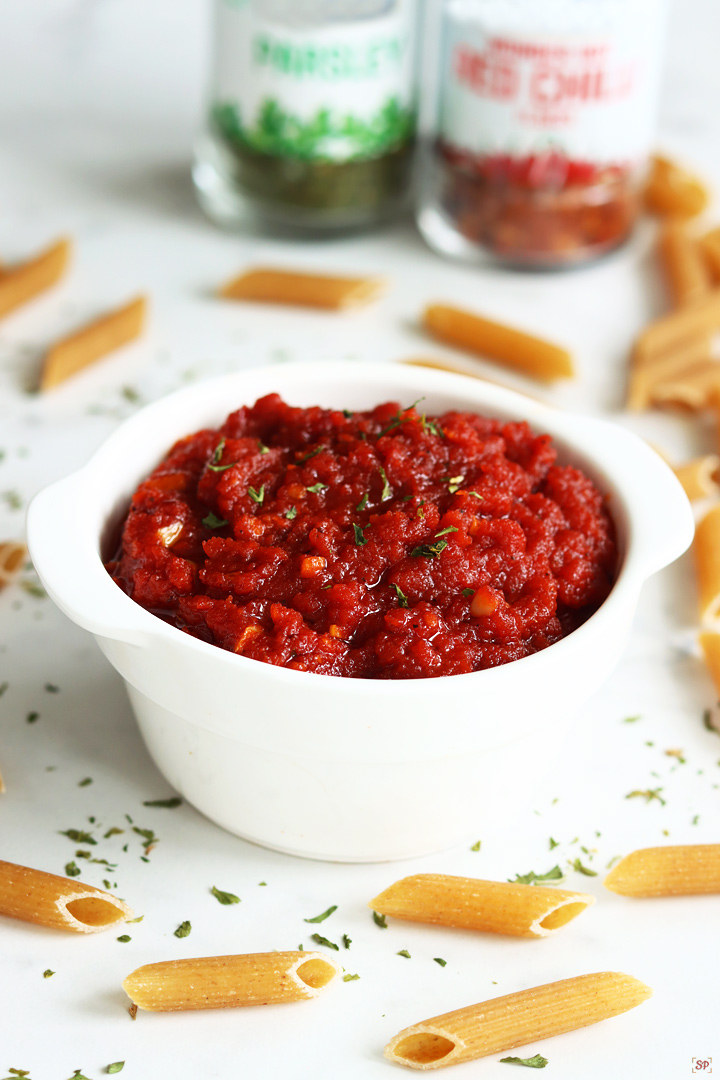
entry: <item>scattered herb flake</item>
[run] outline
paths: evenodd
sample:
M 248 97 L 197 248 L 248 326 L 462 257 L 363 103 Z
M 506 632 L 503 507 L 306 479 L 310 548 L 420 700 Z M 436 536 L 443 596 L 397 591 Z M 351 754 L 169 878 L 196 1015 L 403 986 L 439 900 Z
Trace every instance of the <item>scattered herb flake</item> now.
M 712 722 L 712 714 L 710 708 L 703 711 L 703 724 L 706 730 L 715 734 L 720 734 L 720 732 L 716 726 Z
M 514 1056 L 510 1056 L 505 1058 L 499 1059 L 501 1063 L 506 1063 L 534 1068 L 538 1069 L 543 1068 L 548 1064 L 548 1060 L 539 1054 L 529 1058 L 522 1058 Z
M 404 949 L 397 952 L 396 955 L 406 958 L 410 959 L 411 955 L 408 950 Z
M 417 557 L 421 556 L 430 558 L 439 556 L 449 544 L 446 540 L 442 539 L 433 544 L 426 544 L 415 547 L 411 552 L 411 557 Z
M 692 825 L 697 825 L 699 822 L 699 814 L 696 814 L 693 818 L 691 822 Z
M 297 464 L 301 464 L 313 458 L 323 451 L 326 448 L 322 445 L 316 447 L 301 457 L 295 460 Z
M 36 711 L 32 711 L 27 714 L 26 718 L 26 722 L 30 724 L 36 722 L 39 718 L 40 714 Z
M 399 604 L 400 608 L 409 608 L 409 603 L 408 598 L 406 595 L 398 585 L 392 582 L 391 587 L 395 590 Z
M 684 751 L 677 749 L 669 749 L 665 751 L 665 755 L 676 758 L 678 762 L 683 764 L 686 763 L 686 759 L 684 756 Z
M 18 510 L 22 508 L 23 504 L 22 498 L 16 490 L 9 490 L 2 493 L 0 496 L 11 510 Z
M 362 546 L 368 543 L 367 539 L 364 535 L 362 527 L 355 523 L 353 524 L 354 536 L 356 546 Z
M 318 933 L 311 934 L 311 939 L 318 944 L 328 947 L 336 951 L 339 951 L 339 946 Z
M 534 884 L 538 882 L 554 882 L 563 880 L 564 876 L 558 864 L 557 865 L 546 873 L 539 875 L 532 871 L 524 875 L 518 875 L 513 879 L 509 879 L 513 883 L 528 884 Z
M 351 419 L 354 415 L 352 411 L 343 408 L 342 413 L 343 411 L 343 416 L 347 419 Z
M 442 967 L 444 967 L 447 965 L 447 961 L 444 959 L 439 957 L 435 957 L 434 959 L 433 957 L 434 963 L 435 962 Z
M 46 979 L 53 976 L 56 972 L 50 969 L 46 969 L 43 973 L 43 978 Z
M 58 833 L 67 837 L 74 842 L 95 845 L 98 843 L 89 832 L 83 830 L 71 829 L 67 829 Z
M 353 974 L 347 973 L 343 975 L 343 982 L 347 982 L 354 981 L 360 979 L 360 976 L 357 974 Z
M 364 510 L 367 506 L 369 500 L 369 496 L 368 492 L 365 492 L 356 507 L 356 510 L 360 512 Z
M 131 935 L 123 934 L 116 939 L 118 942 L 125 943 L 129 942 L 132 940 L 130 936 Z
M 373 911 L 373 920 L 375 924 L 379 927 L 384 929 L 387 928 L 386 916 L 375 911 Z
M 404 415 L 409 412 L 425 398 L 421 398 L 416 400 L 412 405 L 403 410 L 399 410 L 391 420 L 389 424 L 379 432 L 378 438 L 382 437 L 398 427 L 408 419 L 410 418 Z
M 179 807 L 183 802 L 182 798 L 177 796 L 166 799 L 148 800 L 143 802 L 143 806 L 150 807 L 173 809 Z
M 559 845 L 560 842 L 556 841 L 553 837 L 549 837 L 549 850 L 552 850 Z
M 643 717 L 639 714 L 624 718 L 623 723 L 633 723 L 638 721 Z
M 574 870 L 586 876 L 598 876 L 597 872 L 583 865 L 580 859 L 576 858 L 571 864 Z
M 122 1071 L 125 1061 L 118 1061 L 108 1065 L 106 1069 L 106 1074 L 114 1074 Z
M 141 828 L 137 826 L 133 826 L 133 831 L 143 838 L 143 844 L 146 855 L 156 844 L 160 842 L 153 830 Z
M 49 693 L 56 693 L 60 692 L 60 688 L 56 685 L 48 682 L 44 686 L 44 690 Z
M 323 922 L 337 910 L 337 905 L 331 905 L 329 908 L 319 915 L 311 918 L 307 918 L 303 920 L 307 923 L 318 924 Z
M 217 529 L 227 525 L 229 522 L 225 519 L 221 519 L 211 511 L 207 516 L 202 519 L 202 524 L 211 529 Z
M 112 887 L 112 883 L 107 879 L 103 879 L 103 886 L 109 891 Z
M 452 526 L 448 526 L 435 534 L 435 538 L 438 538 L 450 533 L 457 532 L 459 531 L 457 527 Z
M 442 430 L 436 422 L 427 418 L 425 414 L 422 414 L 420 421 L 423 429 L 425 432 L 429 431 L 434 435 L 438 437 L 444 437 L 444 434 Z
M 3 681 L 0 685 L 0 698 L 6 692 L 9 687 L 9 685 L 8 681 Z
M 475 591 L 471 588 L 464 588 L 462 591 L 462 595 L 467 598 L 473 597 Z
M 104 835 L 104 839 L 109 838 L 114 835 L 118 835 L 124 833 L 124 829 L 116 827 L 111 827 Z
M 481 849 L 482 840 L 478 840 L 471 846 L 470 850 L 474 852 L 479 852 Z
M 297 513 L 297 508 L 294 506 L 292 506 L 286 510 L 284 516 L 288 520 L 292 520 L 296 517 Z
M 645 798 L 646 803 L 656 800 L 659 801 L 662 806 L 666 805 L 666 800 L 661 797 L 660 793 L 663 789 L 662 786 L 654 789 L 638 790 L 633 790 L 624 797 L 627 799 L 641 797 Z
M 192 927 L 191 926 L 191 921 L 185 920 L 179 925 L 173 933 L 178 938 L 184 938 L 190 935 Z
M 349 949 L 352 942 L 352 939 L 346 934 L 342 934 L 342 943 L 345 949 Z
M 262 881 L 257 884 L 260 886 L 266 886 L 268 882 Z
M 460 488 L 464 480 L 463 474 L 458 476 L 449 478 L 448 488 L 448 492 L 452 494 L 456 493 Z
M 252 486 L 248 486 L 247 492 L 249 496 L 256 504 L 260 505 L 263 503 L 265 495 L 265 484 L 262 484 L 260 488 L 256 489 Z
M 67 876 L 71 877 L 75 877 L 79 876 L 81 872 L 74 860 L 69 862 L 65 866 L 65 872 Z
M 236 895 L 219 889 L 214 885 L 211 890 L 212 895 L 217 899 L 219 903 L 226 906 L 234 904 L 241 903 L 240 898 Z
M 383 483 L 383 487 L 381 495 L 381 501 L 385 501 L 390 498 L 392 498 L 392 490 L 384 467 L 380 464 L 379 470 Z
M 93 783 L 93 779 L 90 777 L 84 777 L 78 784 L 79 787 L 83 787 L 91 785 Z
M 21 579 L 19 583 L 21 588 L 29 595 L 39 599 L 43 599 L 47 597 L 47 592 L 38 582 L 25 579 Z
M 259 442 L 258 447 L 259 453 L 262 455 L 268 454 L 270 448 L 261 442 Z
M 318 494 L 327 489 L 328 485 L 326 485 L 320 482 L 318 482 L 313 485 L 306 488 L 307 491 L 314 494 Z

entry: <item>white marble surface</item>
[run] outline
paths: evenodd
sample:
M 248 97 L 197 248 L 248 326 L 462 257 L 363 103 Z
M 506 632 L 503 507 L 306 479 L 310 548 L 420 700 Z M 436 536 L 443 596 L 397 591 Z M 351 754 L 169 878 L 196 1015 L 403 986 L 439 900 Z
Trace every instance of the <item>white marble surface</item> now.
M 5 921 L 0 926 L 0 1070 L 28 1069 L 33 1080 L 64 1080 L 77 1069 L 96 1080 L 111 1061 L 126 1060 L 123 1077 L 272 1077 L 362 1080 L 391 1075 L 380 1051 L 390 1036 L 410 1022 L 477 1000 L 585 971 L 623 969 L 655 987 L 652 1002 L 610 1023 L 527 1048 L 550 1058 L 547 1075 L 562 1080 L 691 1076 L 693 1057 L 720 1059 L 718 899 L 712 897 L 638 902 L 611 895 L 600 885 L 607 861 L 638 846 L 667 842 L 719 841 L 720 737 L 702 727 L 702 711 L 713 704 L 712 686 L 694 652 L 694 587 L 687 557 L 645 589 L 627 656 L 609 684 L 584 711 L 562 760 L 542 784 L 531 813 L 513 828 L 498 822 L 484 833 L 479 854 L 464 849 L 398 866 L 338 866 L 309 863 L 264 851 L 225 834 L 190 809 L 149 809 L 141 802 L 171 794 L 143 748 L 118 679 L 87 636 L 21 585 L 0 594 L 0 724 L 0 762 L 8 789 L 0 803 L 1 857 L 60 873 L 77 848 L 57 830 L 86 827 L 95 816 L 96 855 L 117 863 L 116 871 L 80 860 L 86 880 L 99 885 L 107 875 L 145 920 L 128 928 L 132 942 L 118 943 L 114 932 L 82 939 Z M 195 209 L 188 177 L 189 150 L 200 112 L 206 52 L 206 3 L 199 0 L 5 0 L 0 10 L 0 256 L 19 259 L 63 231 L 74 235 L 78 248 L 72 272 L 59 288 L 1 323 L 0 353 L 0 537 L 22 537 L 25 504 L 38 488 L 81 464 L 124 415 L 187 381 L 246 366 L 314 357 L 392 359 L 421 354 L 460 358 L 425 341 L 414 324 L 423 301 L 450 297 L 567 343 L 576 354 L 581 375 L 574 385 L 545 392 L 517 378 L 507 382 L 564 406 L 616 415 L 619 421 L 627 345 L 635 329 L 664 304 L 650 257 L 652 229 L 646 225 L 630 247 L 599 265 L 562 277 L 474 271 L 444 263 L 424 248 L 408 223 L 353 241 L 295 245 L 219 233 Z M 360 980 L 339 985 L 316 1003 L 236 1012 L 128 1017 L 120 981 L 135 966 L 158 959 L 311 944 L 304 920 L 334 903 L 339 909 L 320 929 L 334 941 L 347 932 L 354 942 L 339 958 Z M 502 878 L 578 858 L 600 875 L 587 878 L 568 868 L 570 885 L 596 894 L 597 906 L 551 941 L 514 941 L 398 923 L 379 931 L 363 905 L 401 874 L 427 870 Z M 720 190 L 719 7 L 708 0 L 675 4 L 663 102 L 660 143 L 697 164 Z M 257 261 L 387 272 L 394 287 L 377 307 L 342 317 L 226 305 L 212 298 L 212 289 L 236 268 Z M 141 289 L 152 294 L 152 321 L 147 337 L 44 399 L 29 393 L 45 345 L 75 323 Z M 670 416 L 633 419 L 632 427 L 678 456 L 712 445 L 712 429 Z M 161 837 L 147 863 L 124 815 Z M 458 1075 L 506 1077 L 497 1056 L 459 1070 Z M 222 908 L 207 891 L 213 884 L 241 895 L 242 904 Z M 631 790 L 661 788 L 665 803 L 624 798 Z M 192 936 L 179 941 L 172 932 L 186 918 L 193 922 Z M 127 828 L 123 835 L 100 839 L 111 825 Z M 664 751 L 682 749 L 684 764 Z

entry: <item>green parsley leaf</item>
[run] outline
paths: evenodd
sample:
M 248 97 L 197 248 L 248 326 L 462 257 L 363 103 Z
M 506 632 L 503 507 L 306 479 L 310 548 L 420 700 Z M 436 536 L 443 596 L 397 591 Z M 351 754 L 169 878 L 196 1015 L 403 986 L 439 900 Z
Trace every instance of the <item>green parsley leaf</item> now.
M 351 974 L 347 973 L 343 975 L 343 982 L 347 982 L 354 981 L 360 979 L 360 976 L 357 974 Z
M 576 858 L 571 864 L 574 870 L 587 876 L 598 876 L 597 872 L 589 868 L 584 866 L 579 858 Z
M 347 419 L 351 419 L 354 415 L 352 411 L 345 409 L 342 410 L 342 411 L 345 418 Z
M 179 925 L 173 933 L 178 939 L 184 938 L 190 935 L 192 927 L 190 921 L 186 920 Z
M 311 939 L 318 944 L 328 947 L 336 951 L 339 951 L 339 946 L 318 933 L 311 934 Z
M 36 598 L 42 599 L 47 597 L 47 594 L 44 588 L 37 582 L 29 580 L 20 580 L 19 585 L 28 594 Z
M 437 958 L 433 958 L 436 963 L 442 967 L 444 967 L 447 965 L 447 961 L 442 958 L 436 957 Z
M 367 539 L 364 535 L 362 527 L 360 525 L 353 523 L 354 537 L 356 546 L 362 546 L 368 543 Z
M 632 723 L 636 722 L 642 718 L 640 714 L 631 716 L 624 718 L 623 723 Z
M 356 510 L 360 512 L 364 510 L 367 506 L 369 500 L 369 496 L 368 492 L 365 492 L 356 507 Z
M 638 797 L 644 797 L 647 803 L 653 800 L 659 801 L 663 806 L 666 805 L 666 800 L 661 797 L 659 793 L 663 790 L 662 786 L 654 789 L 638 790 L 633 790 L 624 797 L 627 799 Z
M 479 852 L 481 849 L 482 840 L 478 840 L 471 846 L 470 850 L 474 852 Z
M 43 978 L 46 979 L 53 976 L 56 972 L 50 969 L 46 969 L 43 973 Z
M 314 494 L 318 494 L 327 489 L 328 485 L 326 485 L 320 482 L 313 485 L 306 488 L 307 491 Z
M 6 692 L 9 687 L 9 682 L 7 681 L 3 681 L 0 685 L 0 698 Z
M 559 846 L 560 842 L 559 842 L 553 839 L 555 838 L 550 837 L 549 840 L 549 850 L 553 850 L 555 847 Z
M 29 1070 L 25 1070 L 10 1068 L 9 1073 L 15 1076 L 21 1077 L 25 1077 L 29 1076 Z
M 129 942 L 132 940 L 130 936 L 131 935 L 123 934 L 116 939 L 118 942 L 125 943 Z
M 83 830 L 69 829 L 64 831 L 60 831 L 59 835 L 64 835 L 76 843 L 82 843 L 96 846 L 97 842 L 89 832 Z
M 179 807 L 183 801 L 181 797 L 172 797 L 167 799 L 149 800 L 143 802 L 143 806 L 150 807 L 164 808 L 173 809 Z
M 410 959 L 411 958 L 411 954 L 405 949 L 404 949 L 397 952 L 396 955 L 406 958 Z
M 349 949 L 352 942 L 352 939 L 346 934 L 342 934 L 342 942 L 345 949 Z
M 211 529 L 217 529 L 229 524 L 228 520 L 219 518 L 211 510 L 207 516 L 202 519 L 202 524 Z
M 320 445 L 296 460 L 296 464 L 300 464 L 305 462 L 313 458 L 326 449 L 323 445 Z
M 284 517 L 288 520 L 293 520 L 297 515 L 297 509 L 294 505 L 285 511 Z
M 462 595 L 467 598 L 474 596 L 475 589 L 467 588 L 462 589 Z
M 720 731 L 712 724 L 712 714 L 710 708 L 703 711 L 703 725 L 707 731 L 720 735 Z
M 265 495 L 265 483 L 258 490 L 249 485 L 247 494 L 256 504 L 260 505 L 263 503 Z
M 114 1074 L 122 1071 L 124 1067 L 125 1061 L 119 1061 L 108 1065 L 106 1069 L 106 1074 Z
M 395 590 L 398 600 L 400 608 L 409 608 L 409 603 L 408 599 L 406 595 L 397 584 L 393 583 L 392 582 L 391 587 Z
M 382 437 L 398 427 L 408 419 L 405 415 L 424 399 L 422 396 L 421 398 L 416 400 L 412 405 L 403 410 L 399 410 L 391 420 L 389 424 L 379 433 L 378 438 Z
M 160 842 L 153 830 L 149 829 L 144 829 L 137 826 L 133 826 L 133 831 L 142 837 L 146 856 L 151 847 Z
M 539 1054 L 529 1058 L 523 1059 L 519 1057 L 511 1056 L 505 1058 L 499 1059 L 501 1063 L 506 1063 L 534 1068 L 538 1069 L 543 1068 L 548 1064 L 548 1060 Z
M 449 526 L 435 534 L 436 538 L 443 536 L 447 534 L 459 531 L 457 527 Z
M 124 829 L 116 827 L 111 827 L 104 835 L 104 839 L 109 838 L 114 835 L 118 835 L 124 833 Z
M 258 883 L 258 886 L 266 886 L 268 882 L 262 881 Z
M 60 693 L 60 688 L 56 685 L 48 682 L 44 686 L 44 690 L 49 693 Z
M 457 492 L 464 481 L 464 475 L 460 475 L 448 478 L 448 491 L 451 495 Z
M 392 490 L 384 467 L 381 465 L 379 468 L 380 475 L 383 480 L 383 487 L 381 495 L 381 502 L 393 497 L 392 496 Z
M 433 544 L 420 545 L 414 548 L 411 552 L 411 557 L 416 557 L 421 556 L 430 558 L 439 556 L 445 549 L 448 545 L 446 540 L 442 539 Z
M 88 786 L 93 783 L 93 779 L 91 777 L 87 777 L 78 782 L 78 787 L 83 787 Z
M 134 924 L 142 922 L 144 919 L 144 915 L 140 915 L 142 916 L 134 917 L 136 918 L 125 920 L 129 924 Z
M 264 455 L 269 452 L 269 448 L 261 442 L 259 442 L 258 446 L 259 454 Z
M 387 928 L 386 916 L 375 911 L 373 911 L 373 920 L 377 926 L 384 929 Z
M 307 923 L 318 924 L 323 922 L 337 910 L 337 905 L 332 905 L 325 911 L 319 915 L 311 918 L 307 918 L 303 920 Z
M 212 895 L 217 899 L 219 903 L 225 906 L 240 903 L 240 898 L 235 894 L 217 889 L 214 885 L 211 890 Z
M 36 722 L 39 718 L 40 714 L 36 711 L 32 711 L 27 714 L 26 718 L 26 722 L 30 724 Z
M 422 414 L 420 420 L 422 427 L 425 432 L 429 431 L 434 435 L 438 437 L 444 437 L 444 433 L 437 422 L 427 418 L 425 414 Z
M 564 876 L 560 867 L 557 865 L 545 874 L 538 875 L 533 870 L 524 875 L 518 875 L 513 879 L 509 879 L 513 883 L 528 884 L 534 884 L 538 882 L 554 882 L 563 880 Z
M 211 461 L 207 466 L 211 471 L 218 472 L 222 472 L 234 466 L 235 462 L 225 465 L 220 465 L 218 464 L 222 457 L 224 449 L 227 440 L 223 437 L 215 449 Z

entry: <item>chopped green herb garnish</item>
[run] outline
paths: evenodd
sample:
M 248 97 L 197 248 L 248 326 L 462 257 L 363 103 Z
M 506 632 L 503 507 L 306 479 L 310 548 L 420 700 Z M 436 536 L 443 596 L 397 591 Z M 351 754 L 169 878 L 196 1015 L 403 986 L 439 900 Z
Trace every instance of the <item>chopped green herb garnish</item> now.
M 712 720 L 712 714 L 710 709 L 706 709 L 703 713 L 703 724 L 705 729 L 715 734 L 720 734 L 720 731 L 713 725 Z
M 336 951 L 339 951 L 339 946 L 318 933 L 311 934 L 311 939 L 318 944 L 328 947 Z
M 464 480 L 464 475 L 460 475 L 448 478 L 448 491 L 451 495 L 458 491 Z
M 114 1074 L 122 1071 L 125 1061 L 119 1061 L 110 1064 L 107 1066 L 106 1071 L 107 1074 Z
M 29 1076 L 29 1071 L 20 1069 L 10 1068 L 9 1073 L 15 1076 L 21 1077 L 25 1077 Z
M 258 886 L 267 886 L 267 882 L 263 881 L 262 881 L 258 883 Z
M 235 894 L 217 889 L 214 885 L 211 890 L 212 895 L 223 905 L 230 905 L 240 903 L 240 898 Z
M 400 608 L 409 608 L 409 602 L 407 596 L 397 584 L 391 582 L 391 587 L 395 590 L 399 604 Z
M 375 911 L 373 911 L 373 920 L 378 927 L 383 928 L 387 928 L 386 916 Z
M 391 431 L 398 427 L 409 418 L 404 415 L 417 406 L 424 398 L 422 397 L 416 400 L 412 405 L 403 410 L 399 410 L 391 420 L 389 424 L 379 433 L 378 438 L 382 437 Z
M 220 459 L 221 460 L 226 442 L 226 438 L 222 438 L 220 442 L 216 447 L 211 460 L 207 467 L 212 471 L 221 472 L 233 467 L 235 462 L 225 465 L 219 465 Z
M 46 969 L 43 973 L 43 978 L 46 979 L 53 976 L 56 972 L 50 969 Z
M 103 886 L 109 891 L 112 887 L 112 883 L 107 879 L 103 879 Z
M 259 454 L 264 455 L 269 452 L 269 448 L 261 442 L 259 442 L 258 446 Z
M 696 814 L 693 818 L 691 822 L 692 825 L 697 825 L 699 822 L 699 814 Z
M 32 723 L 36 722 L 39 718 L 40 714 L 36 711 L 32 711 L 27 714 L 26 719 L 26 723 Z
M 150 848 L 159 842 L 159 839 L 152 829 L 144 829 L 133 825 L 133 831 L 143 838 L 143 845 L 145 849 L 145 854 L 147 855 Z
M 90 777 L 86 777 L 77 783 L 79 787 L 83 787 L 88 786 L 93 783 L 93 779 Z
M 462 595 L 467 598 L 474 596 L 475 589 L 467 588 L 462 589 Z
M 579 858 L 576 858 L 571 864 L 574 870 L 578 872 L 587 876 L 598 876 L 597 872 L 589 868 L 584 866 Z
M 367 539 L 364 535 L 362 527 L 355 523 L 353 524 L 354 536 L 356 546 L 362 546 L 368 543 Z
M 167 799 L 149 800 L 143 802 L 143 806 L 150 807 L 174 809 L 182 805 L 183 800 L 179 797 L 172 797 Z
M 430 558 L 439 556 L 445 549 L 448 545 L 446 540 L 442 539 L 433 544 L 426 544 L 415 547 L 411 552 L 411 557 L 416 557 L 421 556 Z
M 65 866 L 65 872 L 67 876 L 71 877 L 75 877 L 79 876 L 81 872 L 74 860 L 69 862 Z
M 425 512 L 423 508 L 426 504 L 426 500 L 422 500 L 418 505 L 416 512 L 416 517 L 422 520 L 425 518 Z
M 263 503 L 265 495 L 265 485 L 263 484 L 259 489 L 255 489 L 252 485 L 248 487 L 248 495 L 256 504 L 260 505 Z
M 75 854 L 77 859 L 77 857 L 88 859 L 90 859 L 91 855 L 90 851 L 86 851 L 81 849 L 77 849 Z
M 345 418 L 348 419 L 352 418 L 354 414 L 351 410 L 343 409 L 342 411 Z
M 114 835 L 124 834 L 124 829 L 116 827 L 111 827 L 104 835 L 103 839 L 107 839 Z
M 353 974 L 347 973 L 343 975 L 343 982 L 348 982 L 357 980 L 361 977 L 357 974 Z
M 550 837 L 549 840 L 549 850 L 552 850 L 559 845 L 560 842 L 556 841 L 554 838 Z
M 297 513 L 297 509 L 294 505 L 284 512 L 284 517 L 288 520 L 292 520 L 296 517 Z
M 36 598 L 42 599 L 47 596 L 45 589 L 37 582 L 24 579 L 19 582 L 20 587 L 28 594 Z
M 433 958 L 436 963 L 442 967 L 444 967 L 447 965 L 447 961 L 442 958 L 438 957 L 434 957 L 436 958 Z
M 116 939 L 117 941 L 122 943 L 126 943 L 132 940 L 130 936 L 131 935 L 123 934 Z
M 58 693 L 61 689 L 56 685 L 48 682 L 44 686 L 45 691 L 49 693 Z
M 420 421 L 424 431 L 429 431 L 434 435 L 438 437 L 443 437 L 443 432 L 436 421 L 430 420 L 427 418 L 425 414 L 422 414 Z
M 342 934 L 342 942 L 345 949 L 349 949 L 352 942 L 352 939 L 346 934 Z
M 659 801 L 663 806 L 666 805 L 666 801 L 658 794 L 663 790 L 662 786 L 654 789 L 638 790 L 633 790 L 624 797 L 627 799 L 638 797 L 644 797 L 647 803 L 653 800 Z
M 191 921 L 185 920 L 179 925 L 173 933 L 178 938 L 184 938 L 190 935 L 192 927 L 191 926 Z
M 142 922 L 144 919 L 144 915 L 142 915 L 125 921 L 129 924 L 134 924 Z
M 623 723 L 634 723 L 642 718 L 640 714 L 631 716 L 624 718 Z
M 313 485 L 306 488 L 307 491 L 314 494 L 318 494 L 327 489 L 328 485 L 326 485 L 320 482 Z
M 69 829 L 58 833 L 67 837 L 74 842 L 95 845 L 98 843 L 88 831 L 73 829 Z
M 202 519 L 202 524 L 211 529 L 217 529 L 229 524 L 228 520 L 219 518 L 211 510 L 207 516 Z
M 397 952 L 396 955 L 406 958 L 410 959 L 411 958 L 411 954 L 405 949 L 404 949 Z
M 0 685 L 0 698 L 6 692 L 9 687 L 9 682 L 7 681 L 3 681 Z
M 392 497 L 392 490 L 384 467 L 381 464 L 378 469 L 383 480 L 383 487 L 381 495 L 381 501 L 384 501 Z
M 523 1059 L 519 1057 L 511 1056 L 505 1058 L 499 1059 L 501 1063 L 506 1063 L 534 1068 L 544 1068 L 548 1063 L 549 1060 L 538 1054 L 530 1058 Z
M 320 915 L 310 918 L 303 919 L 307 923 L 317 924 L 323 922 L 337 910 L 337 905 L 332 905 L 322 913 Z
M 518 875 L 513 879 L 509 879 L 513 883 L 528 884 L 534 884 L 538 882 L 552 882 L 564 880 L 564 876 L 560 867 L 557 865 L 545 874 L 538 875 L 533 870 L 524 875 Z
M 356 507 L 356 510 L 361 512 L 367 507 L 369 496 L 368 492 L 365 492 Z
M 457 527 L 449 526 L 440 531 L 435 534 L 435 537 L 438 538 L 447 534 L 459 531 Z
M 481 849 L 482 840 L 478 840 L 471 846 L 470 850 L 474 852 L 479 852 Z
M 305 462 L 316 456 L 326 448 L 322 445 L 320 445 L 296 460 L 297 465 Z

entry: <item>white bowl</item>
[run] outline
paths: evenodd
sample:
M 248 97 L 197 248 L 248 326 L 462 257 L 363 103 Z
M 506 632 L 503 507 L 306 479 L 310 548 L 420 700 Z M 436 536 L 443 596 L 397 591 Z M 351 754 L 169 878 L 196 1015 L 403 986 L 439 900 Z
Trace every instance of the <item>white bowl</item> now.
M 214 821 L 242 837 L 287 853 L 338 861 L 390 860 L 438 851 L 504 823 L 534 786 L 580 707 L 606 679 L 620 656 L 644 580 L 683 553 L 693 539 L 693 521 L 687 498 L 672 472 L 642 440 L 607 421 L 560 412 L 497 386 L 462 376 L 408 366 L 335 363 L 289 365 L 245 371 L 184 389 L 140 411 L 118 428 L 84 468 L 47 488 L 34 499 L 28 513 L 29 547 L 37 571 L 50 596 L 69 617 L 96 636 L 102 650 L 124 679 L 144 740 L 159 769 L 186 799 Z M 424 406 L 431 414 L 457 408 L 509 419 L 527 419 L 536 431 L 551 433 L 563 459 L 584 469 L 609 496 L 620 549 L 620 569 L 609 598 L 583 626 L 548 649 L 506 665 L 468 674 L 417 680 L 358 680 L 285 669 L 249 659 L 191 637 L 144 610 L 118 588 L 103 567 L 104 546 L 124 514 L 134 491 L 178 438 L 207 426 L 218 426 L 230 410 L 275 390 L 291 403 L 363 410 L 388 400 L 409 403 L 424 395 Z

